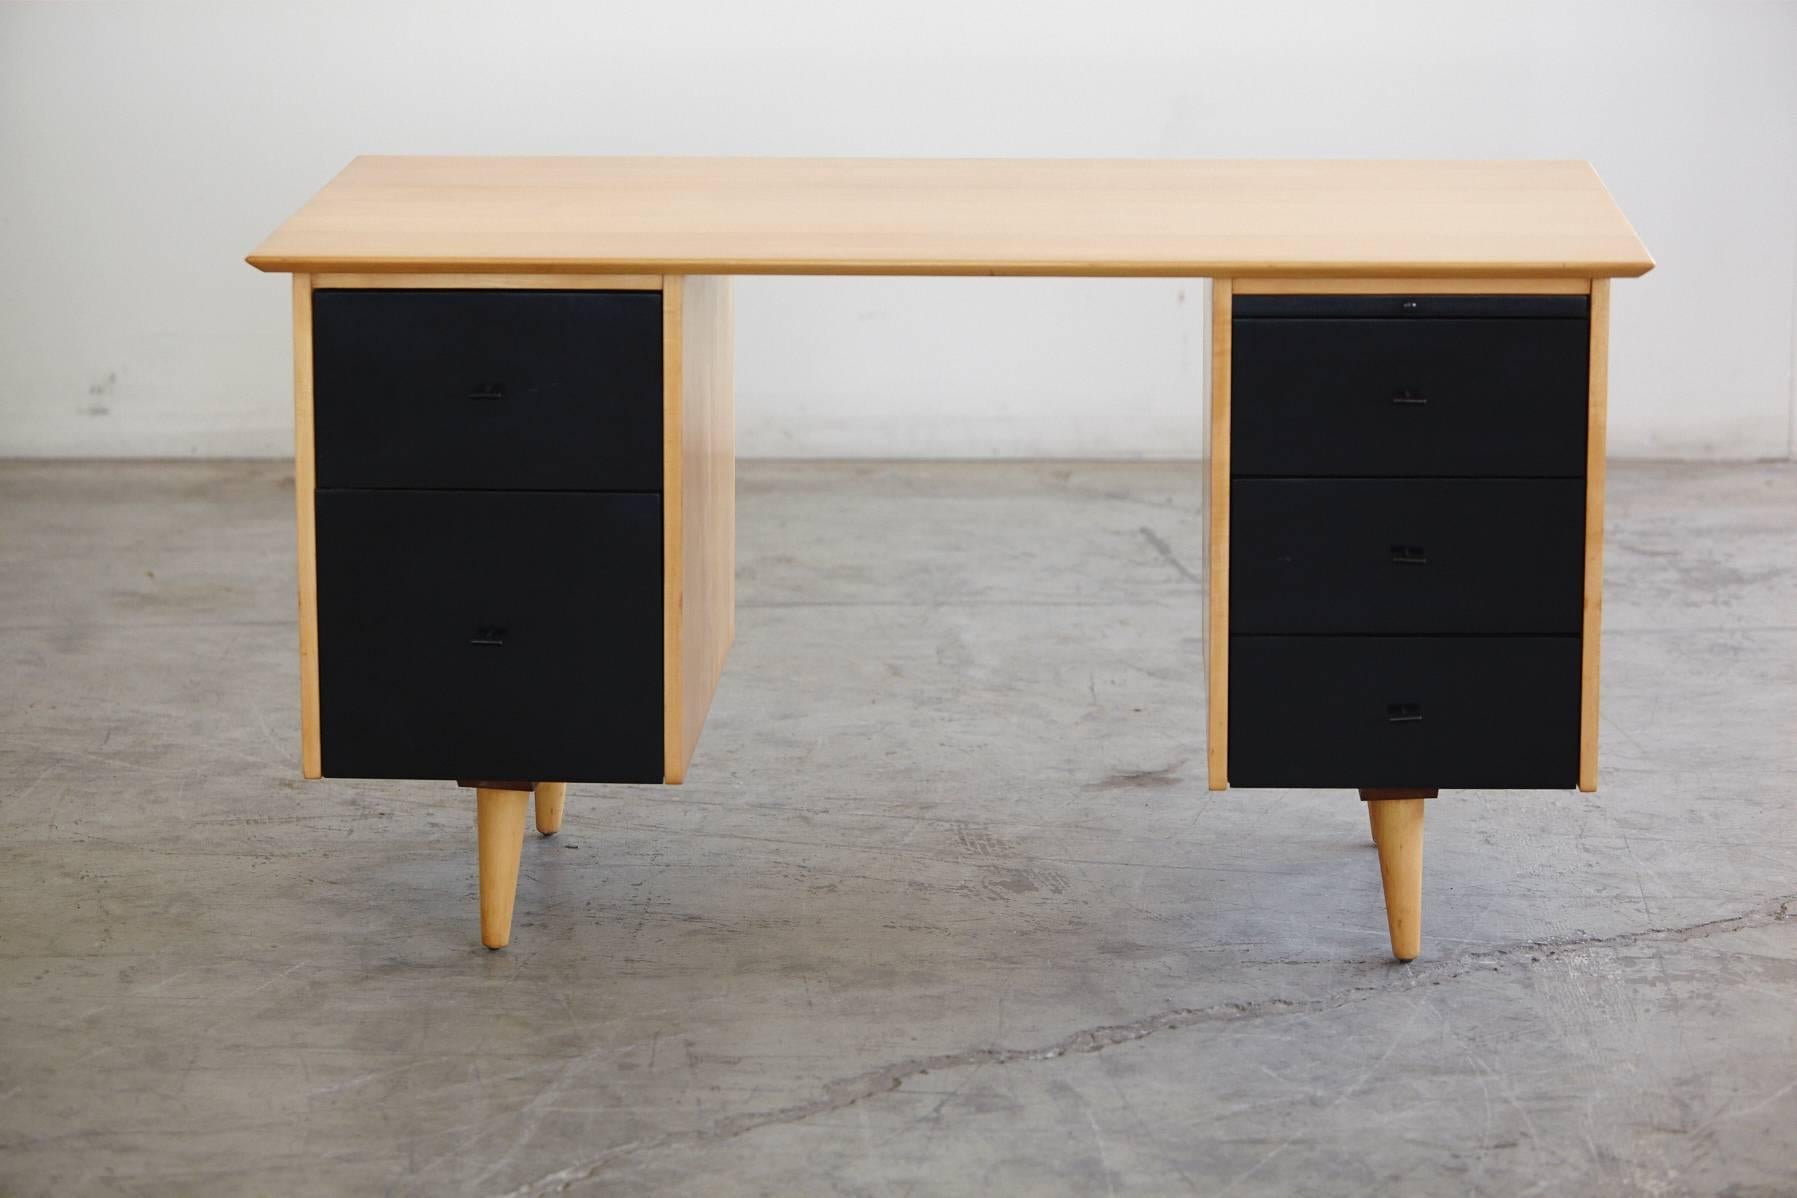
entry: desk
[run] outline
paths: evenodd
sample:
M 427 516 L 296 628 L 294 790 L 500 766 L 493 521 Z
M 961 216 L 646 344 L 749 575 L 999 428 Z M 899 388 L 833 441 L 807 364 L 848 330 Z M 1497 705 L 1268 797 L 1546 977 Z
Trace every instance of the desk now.
M 1609 280 L 1645 274 L 1653 261 L 1586 163 L 359 157 L 248 257 L 256 268 L 293 275 L 302 771 L 306 777 L 442 778 L 476 789 L 483 944 L 508 944 L 528 805 L 544 835 L 559 829 L 567 782 L 682 782 L 735 631 L 731 274 L 1151 276 L 1211 279 L 1206 650 L 1209 785 L 1358 788 L 1377 842 L 1394 955 L 1419 953 L 1423 804 L 1442 787 L 1595 789 Z

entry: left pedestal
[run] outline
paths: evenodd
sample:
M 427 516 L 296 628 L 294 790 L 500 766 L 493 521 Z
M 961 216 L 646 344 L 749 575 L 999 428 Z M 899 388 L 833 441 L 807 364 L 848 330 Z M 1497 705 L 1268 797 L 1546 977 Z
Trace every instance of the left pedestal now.
M 360 273 L 294 276 L 296 463 L 303 773 L 312 778 L 563 780 L 476 783 L 483 944 L 508 944 L 525 822 L 533 799 L 540 833 L 560 830 L 565 782 L 680 783 L 692 756 L 734 629 L 734 457 L 729 280 L 687 277 Z

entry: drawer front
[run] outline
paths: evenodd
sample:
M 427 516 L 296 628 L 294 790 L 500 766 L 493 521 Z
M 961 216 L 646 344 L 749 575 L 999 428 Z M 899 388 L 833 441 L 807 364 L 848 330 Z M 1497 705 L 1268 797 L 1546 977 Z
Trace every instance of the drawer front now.
M 661 497 L 651 494 L 345 491 L 317 492 L 319 652 L 323 773 L 337 777 L 660 782 L 664 763 Z
M 635 491 L 660 491 L 662 454 L 662 300 L 659 293 L 588 291 L 322 290 L 313 296 L 316 474 L 319 487 Z
M 1307 637 L 1231 636 L 1229 778 L 1231 786 L 1332 788 L 1395 787 L 1570 789 L 1577 784 L 1579 737 L 1580 640 L 1575 637 Z
M 1584 484 L 1578 479 L 1348 479 L 1240 479 L 1232 483 L 1231 523 L 1230 618 L 1232 631 L 1247 634 L 1523 634 L 1578 635 L 1582 621 Z
M 1587 318 L 1406 318 L 1240 317 L 1233 322 L 1231 413 L 1232 472 L 1237 476 L 1469 476 L 1580 477 L 1584 472 L 1589 333 Z

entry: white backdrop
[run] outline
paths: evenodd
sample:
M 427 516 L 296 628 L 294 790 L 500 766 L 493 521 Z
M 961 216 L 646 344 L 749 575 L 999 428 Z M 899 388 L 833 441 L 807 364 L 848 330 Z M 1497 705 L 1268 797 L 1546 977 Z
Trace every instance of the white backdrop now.
M 568 3 L 367 3 L 348 6 L 6 4 L 0 21 L 0 455 L 283 455 L 291 449 L 287 282 L 242 265 L 254 244 L 356 153 L 529 153 L 1561 158 L 1593 160 L 1661 265 L 1645 279 L 1616 286 L 1611 446 L 1618 455 L 1781 458 L 1791 455 L 1797 290 L 1797 5 L 1786 3 L 1267 2 L 976 0 Z M 746 456 L 1196 456 L 1204 340 L 1198 287 L 1176 281 L 741 279 L 738 284 L 739 447 Z

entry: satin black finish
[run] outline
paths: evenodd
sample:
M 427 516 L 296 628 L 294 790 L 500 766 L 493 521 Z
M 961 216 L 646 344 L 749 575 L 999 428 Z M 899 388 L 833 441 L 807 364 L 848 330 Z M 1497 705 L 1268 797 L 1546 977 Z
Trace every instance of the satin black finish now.
M 1580 648 L 1578 637 L 1230 637 L 1229 782 L 1240 787 L 1341 788 L 1572 789 L 1578 775 Z
M 316 493 L 323 773 L 335 777 L 660 782 L 663 776 L 662 532 L 660 495 L 322 490 Z
M 1232 485 L 1230 603 L 1232 632 L 1248 634 L 1579 634 L 1582 622 L 1584 487 L 1582 480 L 1409 479 L 1399 480 L 1239 479 Z
M 662 465 L 662 298 L 659 292 L 579 291 L 325 290 L 313 293 L 316 474 L 320 488 L 370 488 L 660 491 Z
M 1232 472 L 1236 476 L 1471 476 L 1582 477 L 1585 458 L 1589 323 L 1585 318 L 1525 319 L 1407 319 L 1403 318 L 1238 318 L 1232 323 Z
M 1232 303 L 1232 315 L 1239 318 L 1282 317 L 1387 317 L 1411 319 L 1431 319 L 1481 317 L 1518 318 L 1583 318 L 1589 316 L 1589 296 L 1582 295 L 1281 295 L 1277 296 L 1236 296 Z

